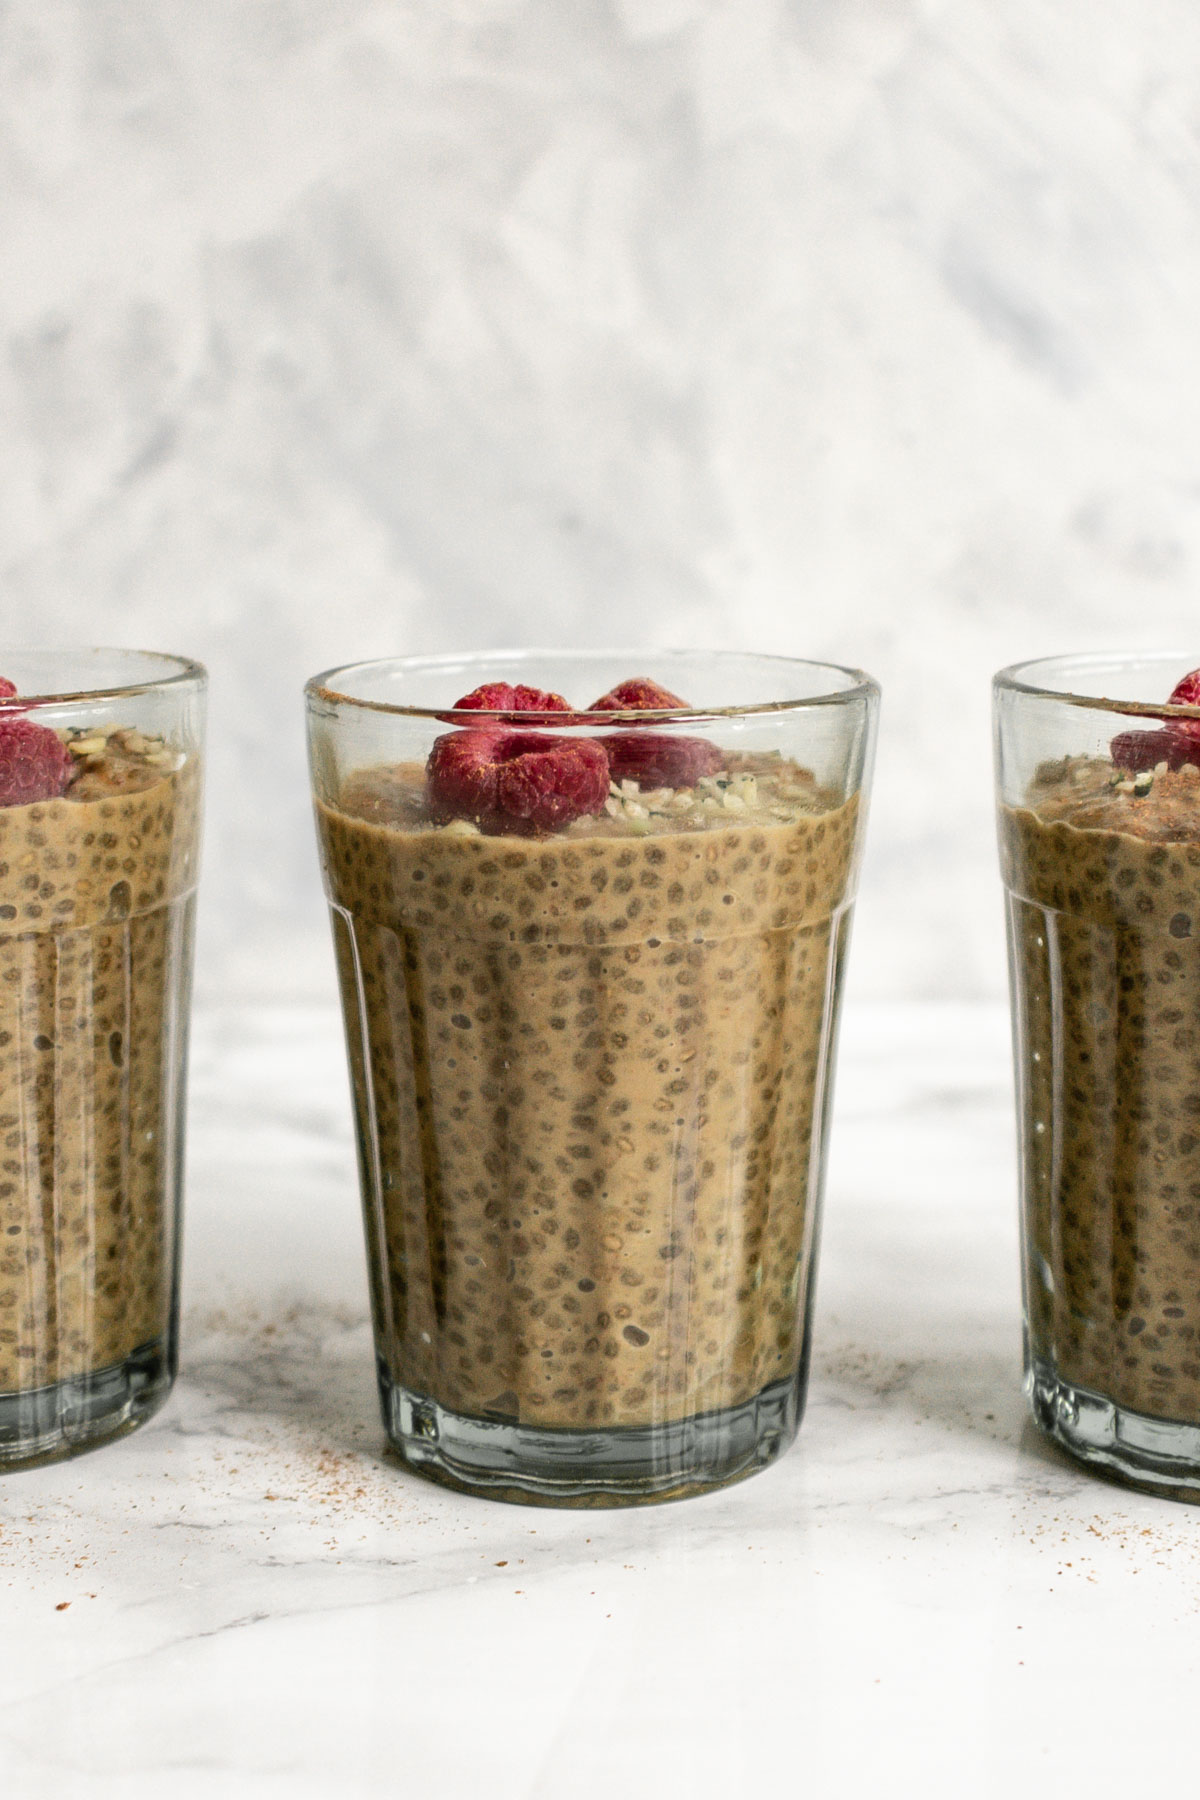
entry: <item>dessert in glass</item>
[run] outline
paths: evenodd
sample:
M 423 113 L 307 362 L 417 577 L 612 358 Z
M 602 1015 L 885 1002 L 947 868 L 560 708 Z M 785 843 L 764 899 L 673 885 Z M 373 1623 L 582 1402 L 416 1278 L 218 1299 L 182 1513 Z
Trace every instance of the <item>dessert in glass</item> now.
M 1059 658 L 1014 666 L 994 680 L 1000 852 L 1007 899 L 1021 1175 L 1026 1382 L 1037 1424 L 1077 1458 L 1137 1487 L 1200 1500 L 1200 868 L 1200 677 L 1194 653 Z
M 0 1378 L 0 1470 L 68 1456 L 134 1428 L 161 1406 L 174 1380 L 185 1063 L 201 777 L 200 760 L 205 674 L 198 664 L 165 655 L 107 650 L 44 652 L 0 651 Z
M 878 698 L 875 684 L 855 670 L 776 658 L 694 652 L 521 654 L 366 663 L 318 675 L 307 687 L 310 752 L 324 880 L 331 909 L 354 1095 L 380 1390 L 387 1433 L 406 1463 L 461 1489 L 539 1504 L 602 1505 L 676 1497 L 721 1485 L 770 1463 L 795 1436 L 803 1406 L 834 1044 Z

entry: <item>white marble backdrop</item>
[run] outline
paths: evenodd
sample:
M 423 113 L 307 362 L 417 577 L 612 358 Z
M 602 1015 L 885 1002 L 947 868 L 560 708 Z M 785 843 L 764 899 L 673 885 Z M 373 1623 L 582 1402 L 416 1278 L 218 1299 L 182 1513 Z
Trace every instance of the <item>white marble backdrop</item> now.
M 0 6 L 0 637 L 141 644 L 199 654 L 213 670 L 213 773 L 200 971 L 202 993 L 317 996 L 332 987 L 304 789 L 299 685 L 315 668 L 360 655 L 532 642 L 732 644 L 860 662 L 885 684 L 885 723 L 852 982 L 860 995 L 996 994 L 1003 961 L 990 825 L 986 677 L 1000 662 L 1058 649 L 1193 641 L 1200 520 L 1200 13 L 1181 0 L 490 0 L 5 0 Z

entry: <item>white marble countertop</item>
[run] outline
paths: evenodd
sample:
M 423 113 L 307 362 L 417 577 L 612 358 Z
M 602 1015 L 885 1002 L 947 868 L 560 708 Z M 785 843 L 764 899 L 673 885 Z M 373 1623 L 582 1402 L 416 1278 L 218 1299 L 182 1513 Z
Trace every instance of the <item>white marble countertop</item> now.
M 850 1009 L 843 1044 L 810 1404 L 797 1446 L 773 1469 L 725 1493 L 663 1508 L 562 1514 L 460 1498 L 424 1483 L 382 1459 L 339 1028 L 332 1010 L 206 1012 L 195 1030 L 183 1371 L 173 1400 L 143 1432 L 73 1463 L 9 1476 L 0 1483 L 0 1791 L 14 1800 L 408 1795 L 414 1800 L 592 1800 L 686 1794 L 693 1800 L 788 1791 L 823 1796 L 1105 1795 L 1197 1778 L 1191 1700 L 1200 1656 L 1200 1520 L 1191 1508 L 1130 1493 L 1082 1474 L 1032 1433 L 1019 1391 L 1015 1200 L 1006 1021 L 998 1008 Z

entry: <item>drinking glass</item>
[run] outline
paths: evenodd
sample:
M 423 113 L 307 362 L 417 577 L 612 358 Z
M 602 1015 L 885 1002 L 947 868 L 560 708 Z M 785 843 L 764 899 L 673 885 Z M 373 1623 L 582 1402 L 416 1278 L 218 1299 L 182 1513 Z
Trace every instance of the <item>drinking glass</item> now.
M 1190 1499 L 1200 1498 L 1200 888 L 1200 709 L 1164 702 L 1194 657 L 1158 654 L 1058 658 L 1007 668 L 994 679 L 1000 851 L 1007 907 L 1019 1137 L 1027 1393 L 1038 1425 L 1080 1460 L 1139 1486 Z
M 0 700 L 0 1207 L 0 1469 L 50 1460 L 85 1450 L 138 1425 L 163 1404 L 175 1374 L 185 1065 L 200 802 L 204 670 L 194 662 L 164 655 L 110 650 L 0 652 L 0 670 L 19 692 Z
M 380 1390 L 386 1429 L 404 1461 L 447 1484 L 511 1499 L 572 1506 L 663 1499 L 721 1485 L 771 1462 L 795 1436 L 803 1407 L 838 1007 L 862 833 L 877 700 L 876 684 L 856 670 L 771 657 L 630 651 L 389 660 L 332 670 L 307 685 L 309 744 L 321 856 L 334 933 L 354 1096 Z M 633 675 L 654 679 L 674 703 L 653 711 L 505 712 L 503 699 L 455 711 L 455 701 L 488 682 L 550 690 L 582 708 Z

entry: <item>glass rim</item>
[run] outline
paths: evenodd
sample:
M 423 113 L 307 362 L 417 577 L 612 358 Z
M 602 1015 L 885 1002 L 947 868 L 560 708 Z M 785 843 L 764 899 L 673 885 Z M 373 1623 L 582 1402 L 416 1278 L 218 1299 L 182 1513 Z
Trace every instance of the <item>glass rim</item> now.
M 1006 691 L 1088 709 L 1134 717 L 1153 717 L 1200 720 L 1200 705 L 1181 704 L 1163 700 L 1131 701 L 1098 695 L 1084 694 L 1024 678 L 1050 668 L 1107 669 L 1123 663 L 1190 662 L 1197 653 L 1193 650 L 1128 651 L 1067 653 L 1033 659 L 1009 665 L 996 672 L 992 683 L 994 691 Z
M 89 688 L 0 696 L 0 709 L 16 710 L 136 696 L 189 683 L 202 684 L 208 680 L 207 668 L 197 660 L 170 653 L 115 646 L 48 647 L 8 645 L 0 649 L 0 668 L 6 656 L 68 657 L 106 656 L 123 657 L 166 665 L 169 671 L 140 681 L 105 683 Z
M 311 700 L 403 717 L 463 725 L 490 719 L 511 724 L 515 717 L 528 718 L 530 729 L 563 729 L 567 720 L 602 724 L 632 720 L 643 722 L 687 722 L 756 715 L 780 714 L 816 707 L 847 704 L 880 696 L 879 682 L 859 668 L 832 662 L 750 651 L 615 646 L 610 649 L 558 649 L 538 647 L 517 650 L 371 658 L 335 666 L 316 674 L 305 683 L 304 693 Z M 848 686 L 805 697 L 722 707 L 589 711 L 561 715 L 542 711 L 515 716 L 511 709 L 458 709 L 448 706 L 416 706 L 363 698 L 345 692 L 335 684 L 355 672 L 395 666 L 414 671 L 434 671 L 478 661 L 482 667 L 489 654 L 498 662 L 517 657 L 533 661 L 540 657 L 582 662 L 595 657 L 668 657 L 709 656 L 719 661 L 743 656 L 785 667 L 827 670 L 847 678 Z

